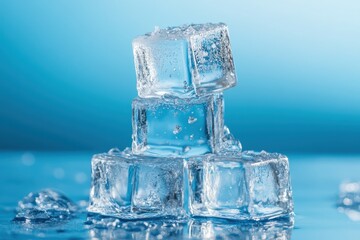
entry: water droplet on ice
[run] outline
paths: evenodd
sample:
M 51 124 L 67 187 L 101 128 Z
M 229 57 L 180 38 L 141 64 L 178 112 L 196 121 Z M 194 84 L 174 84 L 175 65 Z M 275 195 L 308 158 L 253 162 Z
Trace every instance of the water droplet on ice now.
M 108 153 L 108 154 L 113 155 L 115 155 L 121 153 L 121 151 L 117 148 L 113 148 L 109 150 Z

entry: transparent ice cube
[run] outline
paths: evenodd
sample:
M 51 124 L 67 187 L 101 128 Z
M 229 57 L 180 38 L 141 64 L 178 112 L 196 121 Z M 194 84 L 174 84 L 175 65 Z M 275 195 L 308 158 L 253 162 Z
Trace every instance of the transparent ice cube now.
M 222 95 L 212 95 L 192 99 L 170 98 L 159 99 L 157 98 L 136 98 L 133 102 L 133 136 L 132 151 L 136 154 L 140 154 L 158 156 L 188 156 L 199 155 L 219 151 L 223 133 L 223 100 Z
M 236 79 L 227 26 L 223 23 L 215 24 L 195 24 L 163 29 L 157 29 L 153 32 L 137 37 L 133 42 L 134 59 L 137 78 L 137 86 L 139 97 L 157 97 L 167 95 L 179 97 L 186 97 L 211 93 L 220 92 L 236 85 Z
M 168 217 L 181 218 L 186 215 L 185 206 L 185 199 L 184 181 L 184 166 L 183 159 L 172 158 L 172 159 L 150 157 L 133 155 L 129 149 L 122 152 L 112 152 L 95 155 L 92 160 L 92 186 L 90 194 L 90 201 L 88 211 L 106 216 L 112 216 L 124 219 L 135 219 L 157 217 Z
M 92 161 L 92 184 L 90 192 L 90 200 L 88 210 L 91 212 L 100 213 L 104 215 L 113 215 L 130 212 L 133 178 L 135 164 L 133 160 L 124 153 L 111 150 L 108 153 L 98 154 L 93 156 Z
M 153 159 L 144 158 L 139 160 L 136 167 L 135 176 L 134 189 L 132 197 L 132 212 L 145 216 L 154 217 L 159 215 L 166 216 L 166 215 L 173 216 L 179 215 L 180 217 L 185 214 L 184 205 L 184 167 L 183 159 L 178 159 L 174 158 L 170 159 L 162 158 L 151 158 Z
M 291 188 L 290 184 L 288 159 L 284 156 L 279 154 L 272 154 L 264 152 L 257 153 L 252 151 L 247 151 L 237 155 L 210 155 L 191 158 L 187 164 L 189 179 L 189 206 L 191 214 L 195 216 L 227 218 L 230 219 L 242 219 L 261 220 L 274 218 L 291 214 L 293 209 Z

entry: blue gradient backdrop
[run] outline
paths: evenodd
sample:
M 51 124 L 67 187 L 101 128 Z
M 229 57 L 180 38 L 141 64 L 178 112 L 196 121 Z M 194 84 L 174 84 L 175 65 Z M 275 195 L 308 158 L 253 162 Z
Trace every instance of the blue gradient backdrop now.
M 131 100 L 137 95 L 131 45 L 131 40 L 136 36 L 152 30 L 155 25 L 162 27 L 187 23 L 224 22 L 229 26 L 239 85 L 225 93 L 226 109 L 226 123 L 235 135 L 241 139 L 246 149 L 292 152 L 360 152 L 360 1 L 312 1 L 204 1 L 126 1 L 52 0 L 13 1 L 0 0 L 0 150 L 84 150 L 103 151 L 113 146 L 124 147 L 131 144 Z

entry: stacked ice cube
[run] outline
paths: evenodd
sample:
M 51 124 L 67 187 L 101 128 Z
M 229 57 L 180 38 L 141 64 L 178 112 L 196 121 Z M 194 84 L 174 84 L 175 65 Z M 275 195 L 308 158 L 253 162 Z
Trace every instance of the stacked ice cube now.
M 139 37 L 133 41 L 133 47 L 139 97 L 134 99 L 132 106 L 132 119 L 133 135 L 132 148 L 122 151 L 112 150 L 107 153 L 95 155 L 92 160 L 92 185 L 88 211 L 106 215 L 114 216 L 124 219 L 134 219 L 160 217 L 185 218 L 191 216 L 259 220 L 291 215 L 293 209 L 289 173 L 289 162 L 285 155 L 248 151 L 241 152 L 241 145 L 224 125 L 224 103 L 222 92 L 236 85 L 236 79 L 227 26 L 221 24 L 201 24 L 159 29 Z

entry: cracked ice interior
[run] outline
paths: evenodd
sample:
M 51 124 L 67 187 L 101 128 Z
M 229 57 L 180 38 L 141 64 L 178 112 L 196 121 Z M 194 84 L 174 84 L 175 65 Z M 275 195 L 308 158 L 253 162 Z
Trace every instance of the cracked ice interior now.
M 134 58 L 137 80 L 138 97 L 134 99 L 132 106 L 132 148 L 121 151 L 114 149 L 106 153 L 94 155 L 92 162 L 92 184 L 88 211 L 96 213 L 126 219 L 139 219 L 159 217 L 169 217 L 179 219 L 191 217 L 210 217 L 239 220 L 265 220 L 292 215 L 293 208 L 288 159 L 282 154 L 248 151 L 243 151 L 240 141 L 235 138 L 224 124 L 224 103 L 222 92 L 236 84 L 236 79 L 227 26 L 222 23 L 217 24 L 195 24 L 156 30 L 152 32 L 136 38 L 133 42 Z

